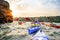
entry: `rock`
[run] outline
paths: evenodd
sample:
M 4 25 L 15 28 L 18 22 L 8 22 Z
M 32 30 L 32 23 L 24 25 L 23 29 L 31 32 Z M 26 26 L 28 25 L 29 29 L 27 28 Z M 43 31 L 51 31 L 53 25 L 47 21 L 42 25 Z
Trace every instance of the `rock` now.
M 48 35 L 51 36 L 55 36 L 52 34 Z
M 2 23 L 13 22 L 13 20 L 12 11 L 8 8 L 10 8 L 10 6 L 8 2 L 3 0 L 0 0 L 0 23 Z

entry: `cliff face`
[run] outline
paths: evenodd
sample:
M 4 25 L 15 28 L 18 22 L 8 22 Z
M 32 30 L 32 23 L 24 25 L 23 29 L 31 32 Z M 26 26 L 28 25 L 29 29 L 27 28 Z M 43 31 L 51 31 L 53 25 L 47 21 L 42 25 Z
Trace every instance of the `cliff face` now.
M 2 23 L 13 22 L 12 10 L 11 12 L 10 7 L 10 6 L 8 2 L 3 0 L 0 0 L 0 23 Z

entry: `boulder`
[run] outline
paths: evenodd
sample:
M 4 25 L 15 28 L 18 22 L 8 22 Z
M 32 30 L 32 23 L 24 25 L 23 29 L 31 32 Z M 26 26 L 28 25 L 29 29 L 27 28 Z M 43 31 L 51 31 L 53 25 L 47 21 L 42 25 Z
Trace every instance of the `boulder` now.
M 4 0 L 0 0 L 0 23 L 2 23 L 13 22 L 12 10 L 10 10 L 10 6 L 8 2 Z

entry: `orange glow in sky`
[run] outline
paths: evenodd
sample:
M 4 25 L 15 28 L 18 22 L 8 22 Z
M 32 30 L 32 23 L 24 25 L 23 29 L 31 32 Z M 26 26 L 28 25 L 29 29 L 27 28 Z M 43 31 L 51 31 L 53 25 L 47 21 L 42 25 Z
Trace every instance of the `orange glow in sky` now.
M 39 16 L 37 17 L 42 16 L 57 16 L 58 14 L 56 13 L 58 13 L 57 9 L 57 5 L 54 3 L 50 3 L 53 1 L 44 0 L 46 1 L 42 0 L 7 0 L 10 4 L 10 8 L 12 11 L 14 17 L 28 17 L 26 16 L 32 17 Z

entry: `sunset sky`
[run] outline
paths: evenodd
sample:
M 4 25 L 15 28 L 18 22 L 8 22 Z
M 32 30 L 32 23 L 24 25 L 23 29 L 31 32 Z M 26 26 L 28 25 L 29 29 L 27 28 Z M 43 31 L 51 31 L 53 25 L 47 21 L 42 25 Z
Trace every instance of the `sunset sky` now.
M 28 17 L 26 16 L 32 17 L 39 16 L 37 17 L 42 16 L 55 16 L 59 15 L 60 17 L 60 0 L 5 0 L 8 1 L 10 4 L 10 8 L 12 11 L 14 17 Z

